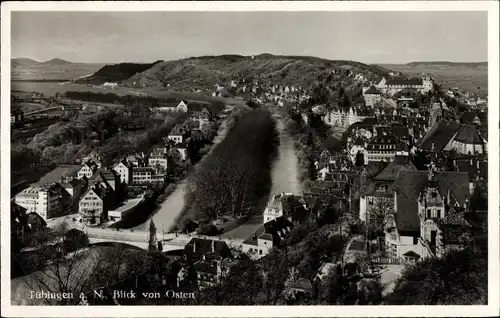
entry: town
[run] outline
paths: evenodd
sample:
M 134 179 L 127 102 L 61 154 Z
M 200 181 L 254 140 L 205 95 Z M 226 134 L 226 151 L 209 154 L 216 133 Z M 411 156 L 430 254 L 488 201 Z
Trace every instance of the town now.
M 326 72 L 326 83 L 347 79 L 354 88 L 349 92 L 341 86 L 328 87 L 320 84 L 310 91 L 298 85 L 286 85 L 244 77 L 216 84 L 212 91 L 193 88 L 196 92 L 242 100 L 241 105 L 222 108 L 206 102 L 183 100 L 168 103 L 160 101 L 140 111 L 172 117 L 175 122 L 157 136 L 154 144 L 140 153 L 127 153 L 103 160 L 99 146 L 72 164 L 60 165 L 13 196 L 11 204 L 12 234 L 19 247 L 18 253 L 39 253 L 29 242 L 36 232 L 60 231 L 65 252 L 74 254 L 93 245 L 116 243 L 150 253 L 147 265 L 124 248 L 115 259 L 126 264 L 129 275 L 108 286 L 88 286 L 86 304 L 105 304 L 105 297 L 92 297 L 98 290 L 110 293 L 134 285 L 137 292 L 174 290 L 181 293 L 198 293 L 196 299 L 119 299 L 108 297 L 115 304 L 158 302 L 162 304 L 227 303 L 313 304 L 328 301 L 357 304 L 375 304 L 390 301 L 398 273 L 409 267 L 435 259 L 446 259 L 450 252 L 479 248 L 487 227 L 487 100 L 458 89 L 445 90 L 430 77 L 409 78 L 393 73 L 371 79 L 342 67 Z M 252 166 L 259 156 L 252 152 L 238 156 L 223 151 L 231 145 L 237 155 L 253 142 L 244 135 L 249 121 L 267 123 L 265 117 L 271 115 L 270 133 L 254 135 L 272 148 L 277 143 L 268 137 L 277 133 L 278 153 L 287 142 L 295 157 L 298 180 L 295 189 L 282 188 L 262 204 L 255 200 L 255 176 L 262 168 Z M 190 198 L 198 212 L 185 217 L 186 210 L 157 212 L 175 214 L 157 228 L 159 215 L 149 211 L 154 204 L 169 198 L 178 181 L 193 174 L 194 198 Z M 356 292 L 334 296 L 321 289 L 333 279 L 340 288 L 355 288 Z M 12 127 L 23 125 L 24 113 L 16 107 L 11 116 Z M 249 289 L 248 294 L 226 298 L 230 287 Z M 80 105 L 66 96 L 58 96 L 55 101 L 67 105 Z M 134 224 L 134 217 L 146 215 L 148 226 Z M 57 240 L 45 240 L 45 244 L 58 245 Z M 135 116 L 129 110 L 122 116 Z M 395 288 L 406 288 L 403 281 Z M 95 114 L 109 111 L 107 106 Z

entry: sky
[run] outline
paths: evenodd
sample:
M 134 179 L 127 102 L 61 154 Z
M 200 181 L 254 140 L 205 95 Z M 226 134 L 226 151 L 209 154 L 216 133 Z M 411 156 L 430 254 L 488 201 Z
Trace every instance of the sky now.
M 58 57 L 74 62 L 99 63 L 148 62 L 206 55 L 235 54 L 248 55 L 266 53 L 285 55 L 305 55 L 333 59 L 351 60 L 366 63 L 394 64 L 421 61 L 479 62 L 487 61 L 488 27 L 486 12 L 364 12 L 11 12 L 11 58 L 25 57 L 43 61 Z

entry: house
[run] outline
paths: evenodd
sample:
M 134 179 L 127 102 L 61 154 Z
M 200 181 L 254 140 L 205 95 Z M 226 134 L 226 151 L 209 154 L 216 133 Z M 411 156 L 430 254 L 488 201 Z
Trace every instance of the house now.
M 81 197 L 85 192 L 88 186 L 88 182 L 86 178 L 82 179 L 75 179 L 65 182 L 61 183 L 61 185 L 69 195 L 70 197 L 70 204 L 72 209 L 77 207 L 79 201 Z
M 45 220 L 61 216 L 66 210 L 71 201 L 70 196 L 66 191 L 59 183 L 46 186 L 38 186 L 36 185 L 28 187 L 15 196 L 14 202 L 27 210 L 27 213 L 36 213 L 42 217 Z
M 114 88 L 118 86 L 118 84 L 117 83 L 109 82 L 105 82 L 103 85 L 103 87 L 107 87 Z
M 11 124 L 15 124 L 24 121 L 24 112 L 19 108 L 13 108 L 11 112 Z
M 316 274 L 314 280 L 323 282 L 330 274 L 335 272 L 337 268 L 337 265 L 333 263 L 325 262 L 327 263 L 323 263 Z
M 132 170 L 132 183 L 136 184 L 147 183 L 152 182 L 152 178 L 155 173 L 154 169 L 150 167 L 137 167 Z
M 181 159 L 183 161 L 187 159 L 187 144 L 184 142 L 180 143 L 179 143 L 174 146 L 173 146 L 172 150 L 176 150 L 180 153 Z
M 428 171 L 401 171 L 395 183 L 393 192 L 394 196 L 394 223 L 387 228 L 385 239 L 386 251 L 391 257 L 400 258 L 408 257 L 408 252 L 413 251 L 413 258 L 423 258 L 439 254 L 439 251 L 446 249 L 446 242 L 438 237 L 440 225 L 443 229 L 450 221 L 446 221 L 447 217 L 459 210 L 467 210 L 469 199 L 468 173 L 450 172 L 437 172 L 432 168 Z
M 382 102 L 382 96 L 380 91 L 373 85 L 371 85 L 367 90 L 363 92 L 363 98 L 364 96 L 366 106 L 373 107 L 378 103 Z
M 154 153 L 156 154 L 151 154 L 151 155 L 148 160 L 148 166 L 154 168 L 157 174 L 164 173 L 167 171 L 168 165 L 168 157 L 166 154 Z
M 87 177 L 85 178 L 89 179 L 97 172 L 98 168 L 98 164 L 92 160 L 90 159 L 83 164 L 77 174 L 77 177 L 80 179 L 84 177 Z
M 44 219 L 34 212 L 28 213 L 26 209 L 12 201 L 11 202 L 11 243 L 15 252 L 16 248 L 21 248 L 29 234 L 34 232 L 46 226 L 47 225 Z
M 120 176 L 113 170 L 108 170 L 106 167 L 105 170 L 100 171 L 92 176 L 89 180 L 89 186 L 92 186 L 96 184 L 100 184 L 104 187 L 112 189 L 112 190 L 116 192 L 117 186 L 120 182 Z
M 197 282 L 199 287 L 203 288 L 215 285 L 221 281 L 223 275 L 229 271 L 230 263 L 233 258 L 233 254 L 227 244 L 223 241 L 198 238 L 192 238 L 188 244 L 184 246 L 183 258 L 187 266 L 192 266 L 196 274 Z
M 418 148 L 425 151 L 434 152 L 450 151 L 455 150 L 457 153 L 466 155 L 471 154 L 486 154 L 486 141 L 483 137 L 480 132 L 475 126 L 442 120 L 432 127 L 419 142 L 417 145 Z
M 396 156 L 393 161 L 379 172 L 373 177 L 368 179 L 366 183 L 362 185 L 360 192 L 360 200 L 359 219 L 366 222 L 369 221 L 370 210 L 374 208 L 385 208 L 389 206 L 387 204 L 377 202 L 380 200 L 390 201 L 392 206 L 394 182 L 398 179 L 399 175 L 402 171 L 417 171 L 416 167 L 412 163 L 407 156 Z
M 181 143 L 184 142 L 185 132 L 183 128 L 176 127 L 167 135 L 168 140 L 172 141 L 177 144 L 177 143 Z
M 177 104 L 176 109 L 177 111 L 182 112 L 187 112 L 188 110 L 188 105 L 186 101 L 182 100 Z
M 293 228 L 293 225 L 286 217 L 282 216 L 265 223 L 248 238 L 242 243 L 242 251 L 255 258 L 260 258 L 268 254 L 273 247 L 280 247 L 283 241 Z
M 461 172 L 467 172 L 469 179 L 469 187 L 471 196 L 476 186 L 480 186 L 481 187 L 487 184 L 488 178 L 488 162 L 486 158 L 471 157 L 469 158 L 465 157 L 463 158 L 459 158 L 453 159 L 453 165 L 454 171 Z
M 434 80 L 428 77 L 423 79 L 414 77 L 412 78 L 397 77 L 393 77 L 386 79 L 384 76 L 377 86 L 378 89 L 385 94 L 393 95 L 403 90 L 412 88 L 417 90 L 424 94 L 427 93 L 433 89 Z
M 126 184 L 130 184 L 132 180 L 132 167 L 126 159 L 125 159 L 114 165 L 113 170 L 119 175 L 120 181 L 121 183 Z
M 392 135 L 381 135 L 373 138 L 367 143 L 366 150 L 367 154 L 367 158 L 366 162 L 377 161 L 386 161 L 390 162 L 393 160 L 397 153 L 403 154 L 407 149 L 403 143 L 396 137 Z
M 108 217 L 107 213 L 112 207 L 114 203 L 114 191 L 110 188 L 106 187 L 99 183 L 91 187 L 82 197 L 79 203 L 79 213 L 82 218 L 87 224 L 88 221 L 91 225 L 95 225 L 103 223 Z
M 349 152 L 350 157 L 354 165 L 356 162 L 356 158 L 361 155 L 363 159 L 362 161 L 364 166 L 368 163 L 367 158 L 368 160 L 368 153 L 366 149 L 366 144 L 364 140 L 360 137 L 358 137 L 352 145 L 352 146 Z

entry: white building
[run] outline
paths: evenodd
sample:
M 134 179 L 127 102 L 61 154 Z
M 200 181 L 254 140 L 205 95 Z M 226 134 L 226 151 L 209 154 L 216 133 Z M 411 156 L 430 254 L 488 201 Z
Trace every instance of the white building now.
M 113 168 L 114 171 L 118 174 L 120 178 L 120 182 L 124 183 L 125 184 L 130 184 L 131 180 L 132 172 L 132 166 L 125 160 L 123 160 L 116 164 Z
M 23 207 L 27 210 L 27 214 L 33 212 L 38 214 L 45 220 L 60 216 L 63 206 L 63 195 L 62 191 L 66 191 L 61 188 L 56 188 L 52 186 L 46 186 L 42 187 L 34 186 L 25 189 L 20 193 L 15 196 L 15 203 Z

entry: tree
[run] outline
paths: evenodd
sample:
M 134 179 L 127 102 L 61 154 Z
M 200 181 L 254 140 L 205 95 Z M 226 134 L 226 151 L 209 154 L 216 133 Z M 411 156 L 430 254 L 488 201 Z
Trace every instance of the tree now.
M 289 252 L 286 246 L 284 250 L 273 249 L 266 257 L 264 265 L 267 270 L 264 275 L 264 289 L 266 292 L 266 304 L 271 304 L 276 305 L 278 301 L 281 297 L 283 291 L 285 287 L 285 283 L 288 278 L 289 274 L 289 261 L 287 253 Z
M 43 299 L 47 304 L 70 305 L 77 305 L 80 294 L 85 294 L 113 277 L 115 266 L 122 263 L 124 259 L 108 259 L 109 251 L 93 248 L 85 248 L 66 253 L 84 239 L 84 235 L 76 232 L 68 233 L 66 224 L 55 228 L 37 232 L 32 238 L 30 246 L 34 249 L 28 261 L 24 262 L 25 266 L 24 271 L 31 274 L 27 275 L 23 279 L 28 288 L 34 291 L 42 291 L 59 294 L 66 293 L 71 293 L 77 297 L 69 299 Z
M 247 257 L 231 267 L 229 273 L 222 283 L 223 296 L 223 304 L 228 305 L 255 305 L 258 296 L 262 293 L 263 287 L 263 277 L 261 272 L 254 261 Z
M 487 264 L 488 262 L 487 249 L 478 249 L 468 248 L 460 251 L 452 251 L 447 254 L 441 259 L 433 258 L 426 259 L 416 265 L 406 268 L 397 282 L 393 292 L 387 298 L 387 303 L 391 305 L 462 305 L 483 304 L 487 304 L 488 276 Z
M 373 204 L 368 207 L 367 212 L 368 226 L 372 227 L 375 231 L 379 237 L 384 235 L 386 228 L 391 225 L 394 220 L 393 218 L 394 204 L 392 198 L 388 197 L 374 197 L 373 200 Z
M 153 219 L 151 219 L 149 229 L 148 249 L 148 251 L 152 252 L 157 250 L 157 230 L 155 225 Z

